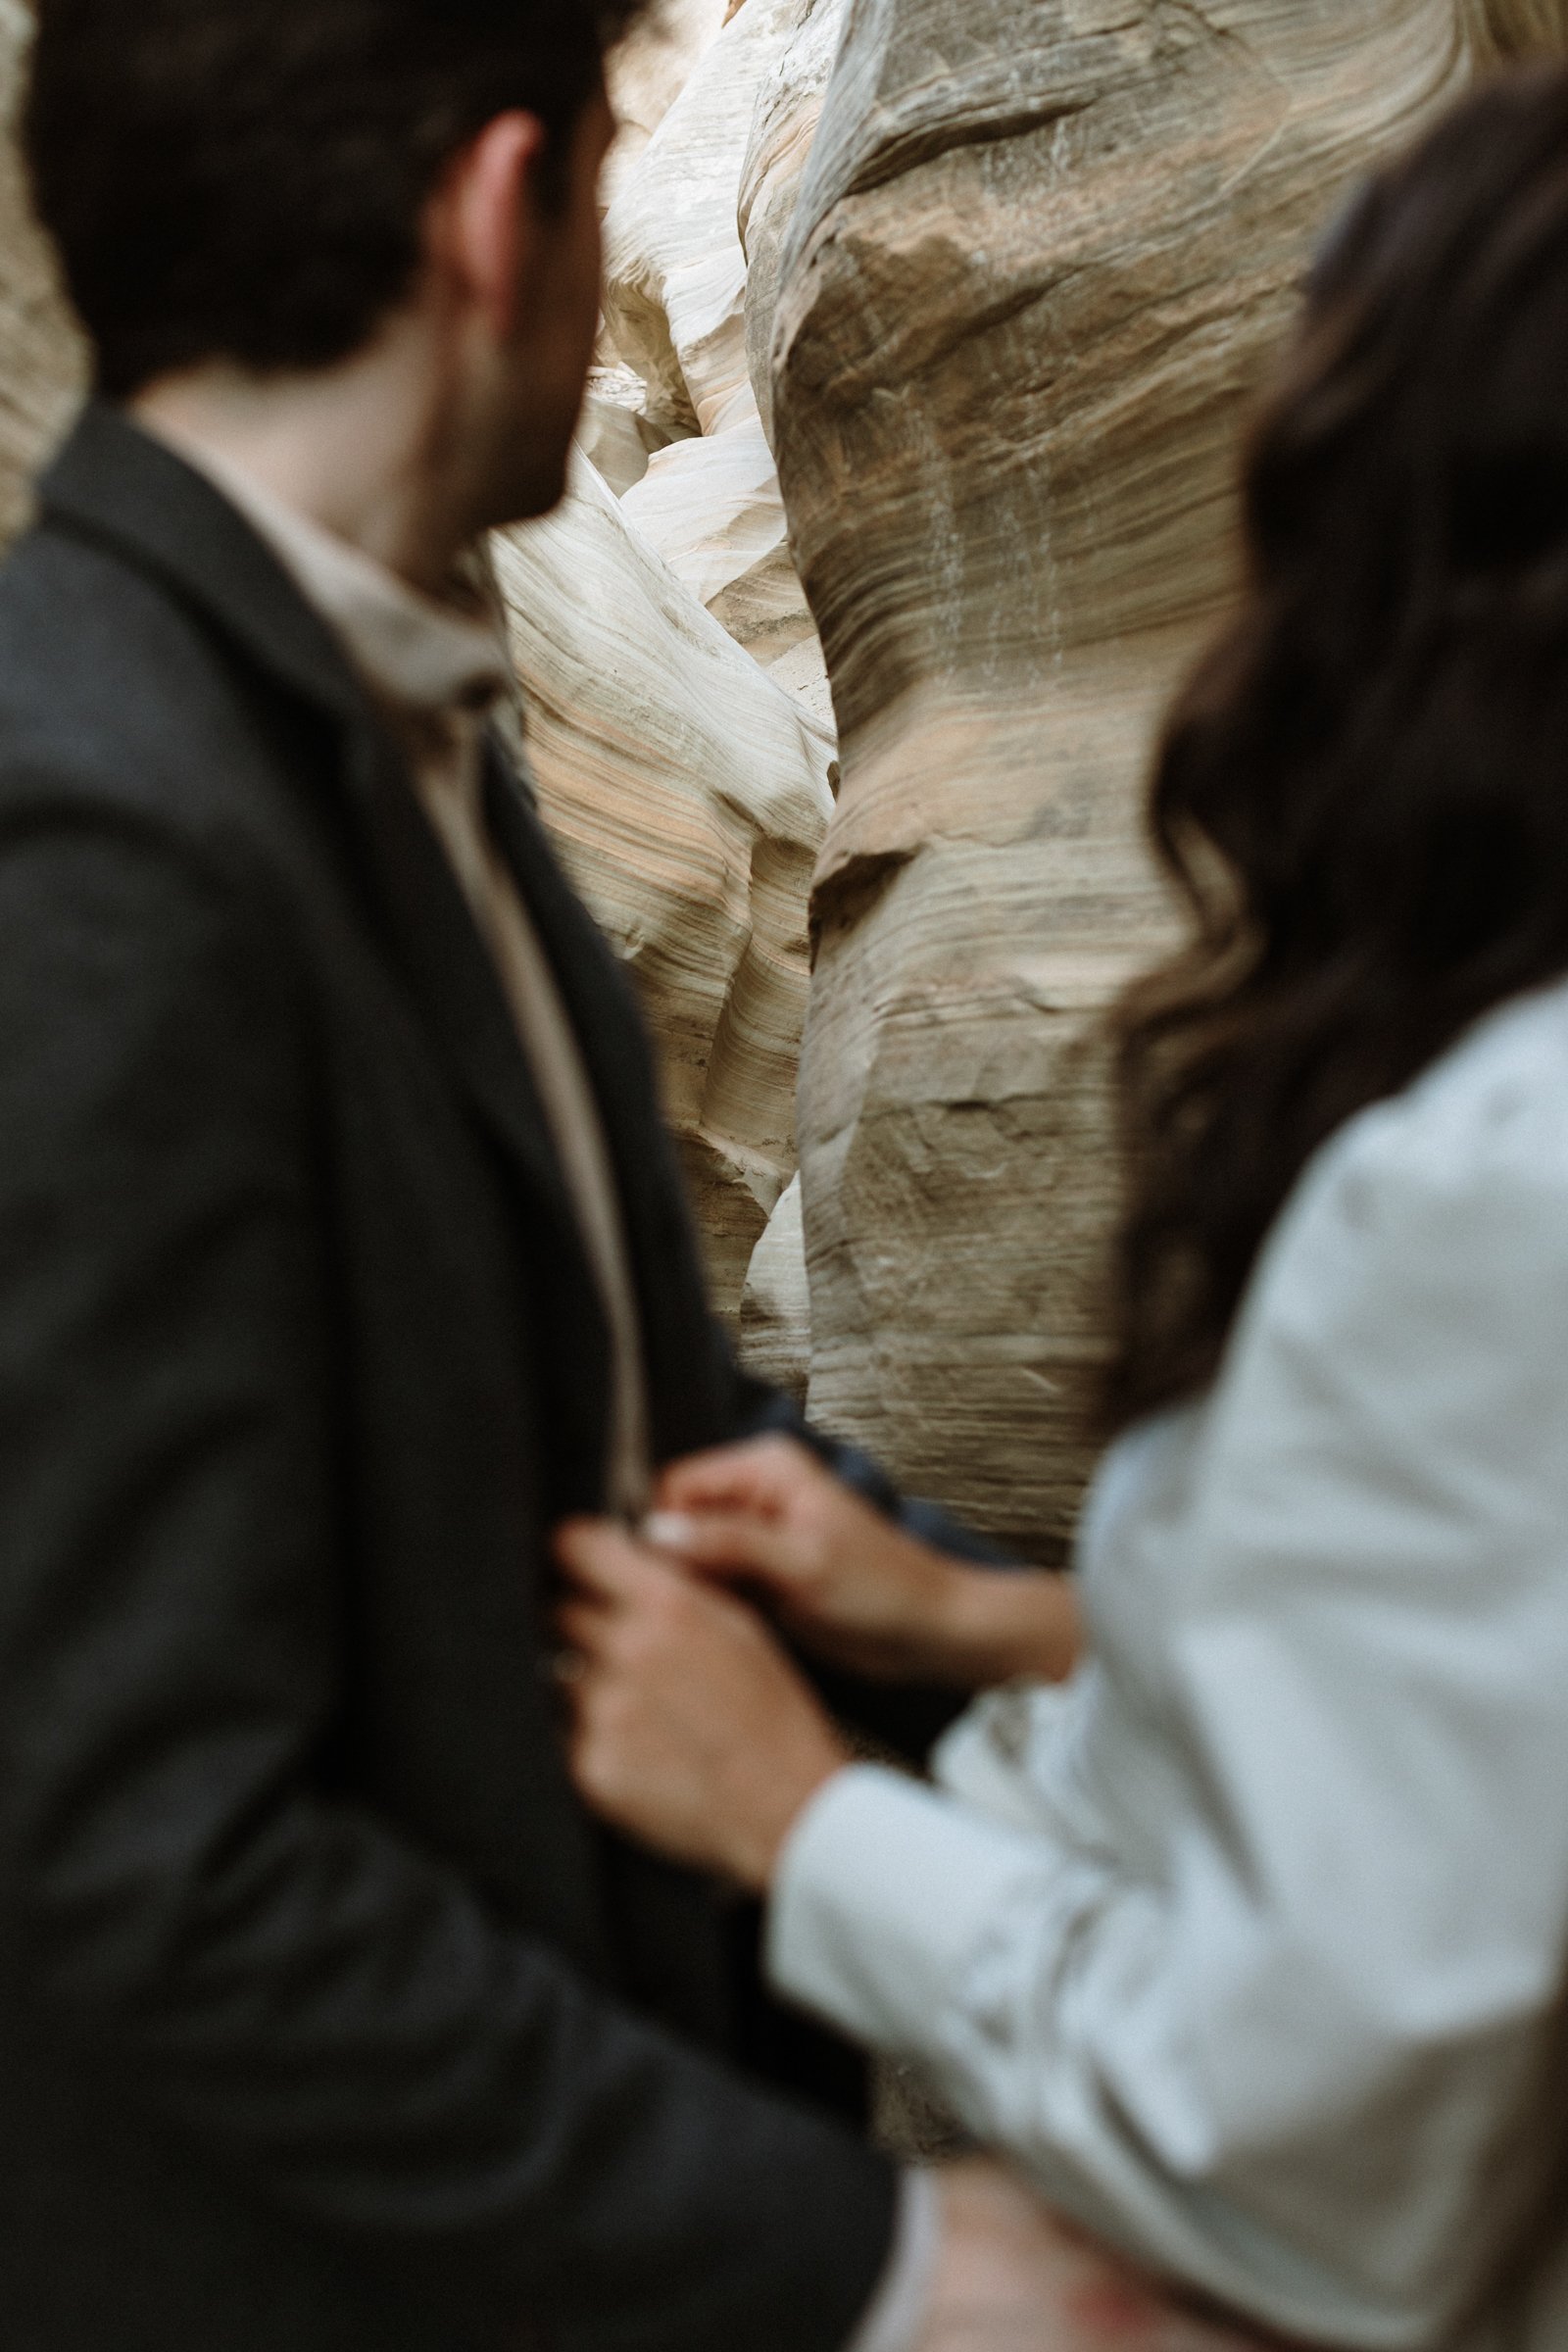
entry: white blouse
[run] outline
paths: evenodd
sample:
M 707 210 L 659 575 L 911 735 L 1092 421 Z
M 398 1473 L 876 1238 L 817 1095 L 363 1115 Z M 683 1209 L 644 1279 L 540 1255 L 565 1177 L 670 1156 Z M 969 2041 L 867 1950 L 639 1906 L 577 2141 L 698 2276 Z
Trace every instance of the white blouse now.
M 786 1848 L 769 1923 L 776 1984 L 866 2041 L 917 2062 L 975 2133 L 1013 2152 L 1056 2206 L 1137 2259 L 1197 2283 L 1259 2321 L 1323 2343 L 1401 2349 L 1446 2341 L 1496 2257 L 1510 2133 L 1542 2065 L 1548 2020 L 1568 1982 L 1568 985 L 1494 1014 L 1404 1096 L 1356 1118 L 1317 1156 L 1272 1234 L 1215 1389 L 1201 1403 L 1145 1425 L 1108 1455 L 1079 1536 L 1089 1660 L 1064 1689 L 1018 1688 L 982 1700 L 938 1751 L 939 1791 L 874 1767 L 847 1769 L 813 1802 Z M 1548 2267 L 1523 2324 L 1471 2329 L 1465 2344 L 1568 2348 L 1568 2264 Z

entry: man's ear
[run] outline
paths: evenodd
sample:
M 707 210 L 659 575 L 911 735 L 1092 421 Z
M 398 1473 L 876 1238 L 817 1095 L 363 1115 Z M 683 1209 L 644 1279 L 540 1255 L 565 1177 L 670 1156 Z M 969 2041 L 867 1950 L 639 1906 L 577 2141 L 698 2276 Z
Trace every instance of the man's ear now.
M 454 159 L 427 216 L 427 249 L 431 263 L 460 294 L 477 307 L 496 342 L 507 343 L 515 332 L 543 225 L 538 189 L 539 169 L 549 138 L 542 121 L 527 112 L 514 111 L 497 117 Z

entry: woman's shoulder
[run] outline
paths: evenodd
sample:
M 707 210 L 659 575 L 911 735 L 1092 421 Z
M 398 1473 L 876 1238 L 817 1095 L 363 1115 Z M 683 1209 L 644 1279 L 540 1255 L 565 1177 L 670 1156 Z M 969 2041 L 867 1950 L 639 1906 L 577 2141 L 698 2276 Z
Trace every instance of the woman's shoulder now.
M 1461 1449 L 1505 1428 L 1520 1448 L 1548 1441 L 1558 1452 L 1564 1329 L 1568 1329 L 1568 981 L 1510 1002 L 1483 1019 L 1400 1095 L 1361 1112 L 1324 1146 L 1302 1176 L 1267 1241 L 1213 1390 L 1144 1423 L 1113 1446 L 1102 1464 L 1079 1528 L 1079 1558 L 1124 1549 L 1128 1527 L 1170 1529 L 1185 1520 L 1218 1463 L 1266 1454 L 1274 1442 L 1318 1459 L 1349 1422 L 1365 1436 L 1442 1426 L 1446 1445 Z
M 1373 1257 L 1384 1248 L 1402 1257 L 1412 1249 L 1465 1237 L 1485 1253 L 1518 1249 L 1527 1237 L 1517 1220 L 1525 1219 L 1533 1248 L 1548 1242 L 1550 1257 L 1568 1263 L 1568 984 L 1567 980 L 1507 1004 L 1482 1019 L 1401 1094 L 1361 1113 L 1327 1144 L 1306 1172 L 1282 1216 L 1262 1269 L 1264 1277 L 1322 1246 L 1326 1228 L 1360 1238 Z
M 1461 1179 L 1472 1160 L 1490 1163 L 1499 1157 L 1547 1175 L 1568 1171 L 1568 983 L 1567 979 L 1509 1002 L 1484 1017 L 1394 1102 L 1356 1123 L 1371 1134 L 1374 1158 L 1380 1150 L 1438 1175 L 1447 1170 Z
M 1468 1446 L 1477 1432 L 1510 1425 L 1523 1443 L 1546 1413 L 1555 1430 L 1568 1301 L 1568 982 L 1507 1004 L 1481 1022 L 1401 1095 L 1359 1115 L 1322 1150 L 1279 1220 L 1256 1273 L 1219 1382 L 1227 1420 L 1280 1419 L 1282 1428 L 1353 1419 L 1364 1432 L 1405 1424 L 1445 1428 L 1446 1443 Z

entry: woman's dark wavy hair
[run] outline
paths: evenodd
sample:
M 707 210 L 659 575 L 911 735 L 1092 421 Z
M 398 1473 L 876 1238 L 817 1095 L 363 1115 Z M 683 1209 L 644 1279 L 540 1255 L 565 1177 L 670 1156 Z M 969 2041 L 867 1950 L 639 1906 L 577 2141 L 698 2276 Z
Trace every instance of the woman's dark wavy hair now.
M 1190 945 L 1125 995 L 1114 1023 L 1129 1195 L 1117 1264 L 1120 1333 L 1106 1397 L 1113 1426 L 1200 1391 L 1214 1375 L 1263 1239 L 1312 1152 L 1355 1112 L 1404 1087 L 1491 1006 L 1568 972 L 1568 74 L 1556 68 L 1501 77 L 1466 103 L 1357 201 L 1318 262 L 1294 350 L 1253 440 L 1244 479 L 1248 581 L 1243 606 L 1178 702 L 1157 763 L 1150 814 L 1156 851 L 1194 918 Z

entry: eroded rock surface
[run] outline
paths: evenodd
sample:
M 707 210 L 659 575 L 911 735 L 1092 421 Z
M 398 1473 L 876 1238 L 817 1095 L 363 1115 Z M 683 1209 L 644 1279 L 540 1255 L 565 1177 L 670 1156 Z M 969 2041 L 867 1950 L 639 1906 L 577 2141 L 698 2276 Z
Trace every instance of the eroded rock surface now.
M 783 1196 L 753 1254 L 741 1302 L 739 1344 L 742 1359 L 751 1372 L 784 1392 L 804 1408 L 808 1397 L 810 1363 L 810 1310 L 803 1226 L 801 1185 L 797 1174 Z
M 808 716 L 812 743 L 831 744 L 831 699 L 819 642 L 792 561 L 774 461 L 757 397 L 755 352 L 771 314 L 778 259 L 829 76 L 843 0 L 746 0 L 698 58 L 691 77 L 634 162 L 616 180 L 607 224 L 606 365 L 595 378 L 581 442 L 604 468 L 639 540 L 659 553 L 675 580 Z M 760 1245 L 741 1318 L 741 1344 L 750 1361 L 803 1389 L 808 1307 L 797 1193 Z M 714 1239 L 724 1304 L 734 1302 L 736 1187 L 705 1181 L 700 1160 L 698 1209 Z M 658 1037 L 691 1030 L 672 987 L 650 1005 Z M 796 935 L 804 940 L 806 869 L 797 870 Z M 794 1083 L 782 1054 L 771 1065 L 781 1089 Z M 608 879 L 617 849 L 607 836 L 602 862 Z M 597 788 L 585 772 L 573 789 L 591 800 Z M 668 875 L 643 877 L 641 887 L 667 887 Z M 685 917 L 673 906 L 662 917 L 678 926 Z M 563 745 L 562 777 L 575 756 Z M 698 1033 L 709 1016 L 696 1006 Z
M 1460 0 L 1460 27 L 1476 66 L 1514 62 L 1537 55 L 1547 56 L 1561 53 L 1568 37 L 1565 33 L 1563 0 Z
M 736 1316 L 752 1252 L 795 1167 L 793 1092 L 808 981 L 806 914 L 809 878 L 831 807 L 832 741 L 770 680 L 672 574 L 591 466 L 581 461 L 567 502 L 554 516 L 494 541 L 515 662 L 528 707 L 528 744 L 546 819 L 578 887 L 633 973 L 662 1056 L 667 1109 L 683 1152 L 721 1313 Z
M 667 440 L 625 492 L 627 512 L 637 528 L 730 633 L 824 722 L 831 713 L 816 633 L 790 557 L 784 509 L 748 362 L 749 263 L 740 228 L 741 199 L 759 105 L 776 86 L 805 27 L 837 9 L 837 0 L 748 0 L 705 55 L 617 192 L 607 220 L 606 335 L 645 388 L 638 431 L 662 430 Z
M 823 109 L 843 25 L 846 0 L 801 0 L 773 65 L 758 85 L 749 139 L 737 194 L 736 224 L 747 267 L 745 318 L 748 371 L 764 430 L 771 436 L 772 397 L 771 343 L 784 249 Z
M 1102 1335 L 1094 1283 L 1114 1204 L 1102 1082 L 1083 1040 L 1121 977 L 1155 949 L 1168 918 L 1140 841 L 1138 809 L 1157 711 L 1233 587 L 1233 461 L 1239 425 L 1291 311 L 1314 238 L 1355 178 L 1459 87 L 1476 51 L 1560 36 L 1561 10 L 1535 0 L 855 0 L 789 244 L 775 332 L 774 433 L 795 551 L 832 673 L 845 780 L 814 892 L 820 942 L 801 1097 L 805 1220 L 813 1310 L 812 1410 L 1019 1550 L 1050 1556 L 1072 1525 L 1086 1459 L 1078 1419 Z
M 610 61 L 608 83 L 619 129 L 606 174 L 604 195 L 607 203 L 631 170 L 732 12 L 729 0 L 658 0 L 619 45 Z

